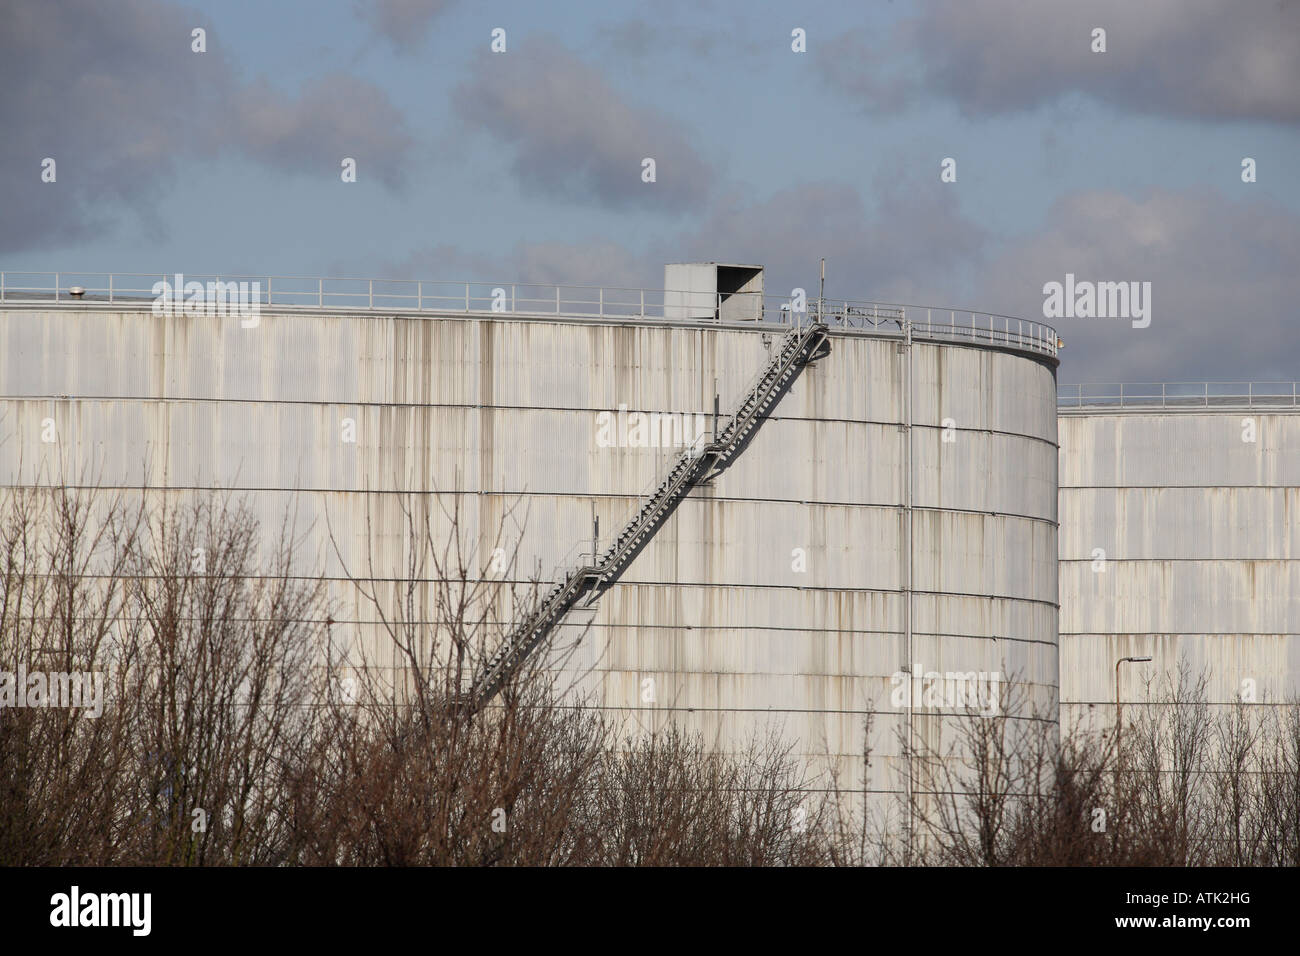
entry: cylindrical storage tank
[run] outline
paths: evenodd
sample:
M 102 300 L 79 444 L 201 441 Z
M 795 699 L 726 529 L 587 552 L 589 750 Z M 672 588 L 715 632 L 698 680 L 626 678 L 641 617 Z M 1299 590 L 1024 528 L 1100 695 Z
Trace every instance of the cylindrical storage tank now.
M 909 346 L 901 334 L 832 326 L 828 351 L 801 372 L 741 453 L 711 482 L 695 487 L 595 607 L 590 629 L 565 662 L 573 685 L 634 727 L 656 728 L 674 720 L 726 750 L 774 728 L 808 761 L 818 785 L 897 792 L 907 785 L 897 734 L 907 723 L 897 695 L 911 659 L 916 682 L 931 674 L 1021 681 L 1026 693 L 1016 719 L 1055 719 L 1058 687 L 1055 360 L 1051 353 L 1002 338 L 934 334 Z M 255 328 L 221 316 L 155 316 L 142 307 L 83 305 L 0 309 L 0 381 L 8 440 L 0 449 L 0 476 L 11 485 L 48 481 L 58 459 L 75 468 L 93 463 L 100 483 L 128 488 L 229 489 L 247 499 L 270 530 L 292 509 L 307 558 L 323 560 L 336 604 L 335 626 L 375 643 L 377 630 L 343 574 L 396 576 L 405 572 L 400 500 L 438 495 L 440 506 L 420 505 L 435 518 L 457 505 L 479 569 L 491 566 L 494 529 L 505 523 L 515 579 L 545 578 L 590 550 L 595 516 L 602 549 L 681 447 L 632 437 L 634 415 L 683 416 L 684 426 L 711 429 L 716 400 L 724 417 L 766 362 L 785 328 L 770 324 L 471 314 L 395 314 L 264 308 Z M 915 734 L 938 750 L 942 715 L 966 711 L 943 693 L 913 701 Z M 41 441 L 46 418 L 55 421 L 58 442 Z
M 1063 725 L 1114 725 L 1117 662 L 1126 657 L 1153 657 L 1153 662 L 1121 665 L 1119 694 L 1126 713 L 1166 694 L 1179 680 L 1180 665 L 1193 682 L 1205 677 L 1207 700 L 1218 709 L 1242 700 L 1278 704 L 1300 691 L 1300 643 L 1295 634 L 1300 604 L 1300 410 L 1254 405 L 1243 390 L 1240 405 L 1222 398 L 1219 407 L 1196 407 L 1194 397 L 1171 402 L 1060 408 L 1061 685 Z M 1216 400 L 1207 388 L 1207 405 Z

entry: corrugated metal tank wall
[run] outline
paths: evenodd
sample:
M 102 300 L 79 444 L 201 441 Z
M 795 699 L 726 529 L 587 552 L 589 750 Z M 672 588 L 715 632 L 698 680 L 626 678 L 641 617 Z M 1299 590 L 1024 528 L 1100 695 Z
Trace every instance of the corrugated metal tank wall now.
M 265 311 L 255 330 L 220 317 L 154 317 L 147 312 L 66 308 L 0 311 L 5 443 L 0 448 L 3 481 L 26 485 L 50 479 L 58 455 L 73 472 L 93 462 L 102 483 L 117 487 L 228 488 L 244 495 L 270 530 L 293 508 L 305 551 L 340 578 L 326 530 L 328 518 L 346 567 L 363 577 L 373 555 L 376 577 L 404 573 L 400 501 L 411 490 L 459 500 L 468 537 L 491 533 L 512 507 L 527 514 L 517 564 L 521 578 L 589 550 L 593 510 L 606 542 L 676 450 L 598 446 L 597 414 L 626 405 L 633 411 L 712 414 L 715 382 L 724 413 L 759 370 L 779 329 L 467 317 L 413 317 Z M 567 663 L 578 691 L 591 691 L 613 713 L 648 728 L 676 719 L 725 748 L 774 725 L 820 770 L 835 768 L 843 786 L 863 786 L 864 718 L 874 710 L 872 788 L 900 786 L 897 735 L 903 717 L 889 698 L 907 658 L 904 636 L 906 352 L 897 339 L 834 333 L 829 354 L 803 372 L 746 449 L 717 480 L 692 492 L 598 605 L 590 632 Z M 1001 673 L 1025 681 L 1030 707 L 1055 719 L 1058 677 L 1055 374 L 1050 361 L 999 349 L 918 342 L 913 348 L 914 652 L 918 671 Z M 335 580 L 336 620 L 374 642 L 373 617 L 343 580 Z M 938 708 L 918 707 L 918 730 L 940 748 Z M 54 417 L 61 441 L 41 443 L 40 421 Z M 356 444 L 341 441 L 342 419 L 356 420 Z M 654 703 L 642 702 L 645 679 L 654 678 Z M 488 563 L 492 541 L 479 545 L 479 567 Z M 806 571 L 796 570 L 796 548 L 806 553 Z
M 1061 684 L 1063 725 L 1083 721 L 1102 727 L 1114 721 L 1116 661 L 1127 656 L 1153 656 L 1153 663 L 1123 666 L 1120 692 L 1126 707 L 1164 692 L 1184 661 L 1191 677 L 1206 676 L 1209 701 L 1218 705 L 1232 704 L 1252 680 L 1257 702 L 1279 702 L 1300 692 L 1300 638 L 1293 632 L 1300 617 L 1300 413 L 1256 408 L 1213 410 L 1066 411 L 1060 414 Z

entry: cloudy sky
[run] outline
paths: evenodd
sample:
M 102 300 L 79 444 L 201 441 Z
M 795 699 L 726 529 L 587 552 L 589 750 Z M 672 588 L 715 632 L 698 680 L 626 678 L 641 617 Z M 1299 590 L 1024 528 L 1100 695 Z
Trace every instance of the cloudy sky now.
M 941 0 L 772 3 L 684 0 L 504 3 L 462 0 L 7 0 L 0 36 L 0 268 L 11 270 L 335 275 L 661 287 L 663 262 L 693 259 L 765 263 L 771 293 L 816 286 L 818 258 L 827 257 L 829 295 L 1042 317 L 1044 284 L 1073 274 L 1081 280 L 1151 282 L 1151 326 L 1106 319 L 1060 319 L 1063 382 L 1293 381 L 1300 368 L 1300 0 Z M 342 182 L 342 158 L 356 159 L 357 182 Z M 656 182 L 642 182 L 642 158 L 655 158 Z M 943 159 L 955 159 L 956 182 L 940 181 Z M 192 51 L 194 28 L 206 30 L 206 53 Z M 56 160 L 56 182 L 41 182 L 45 158 Z M 492 32 L 504 29 L 506 52 L 492 52 Z M 1242 182 L 1245 158 L 1254 160 L 1256 182 Z M 794 29 L 805 31 L 806 52 L 792 50 Z M 1105 29 L 1105 52 L 1093 52 L 1095 28 Z

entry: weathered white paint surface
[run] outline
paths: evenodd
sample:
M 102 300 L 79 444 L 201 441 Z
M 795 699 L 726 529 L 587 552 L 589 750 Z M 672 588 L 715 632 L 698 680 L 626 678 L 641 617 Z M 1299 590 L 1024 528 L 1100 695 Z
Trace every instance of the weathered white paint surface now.
M 1121 699 L 1136 704 L 1166 688 L 1183 660 L 1194 676 L 1205 674 L 1210 701 L 1227 705 L 1253 680 L 1258 702 L 1278 702 L 1300 692 L 1300 486 L 1300 413 L 1257 409 L 1192 411 L 1061 412 L 1060 423 L 1061 688 L 1064 720 L 1082 719 L 1100 726 L 1114 720 L 1115 662 L 1124 656 L 1153 656 L 1153 663 L 1123 666 Z M 1255 442 L 1243 441 L 1245 418 L 1254 421 Z M 1094 548 L 1106 551 L 1104 570 L 1094 569 Z
M 520 579 L 540 566 L 544 576 L 589 546 L 593 507 L 606 536 L 614 531 L 673 451 L 597 447 L 597 414 L 625 403 L 631 410 L 712 414 L 715 379 L 724 414 L 766 359 L 763 330 L 534 320 L 265 313 L 255 330 L 228 319 L 69 308 L 0 312 L 0 394 L 4 399 L 0 481 L 28 485 L 91 469 L 109 486 L 185 490 L 224 487 L 243 495 L 272 530 L 293 509 L 306 556 L 336 579 L 343 573 L 326 540 L 327 518 L 347 567 L 364 577 L 369 552 L 381 577 L 403 571 L 400 496 L 414 491 L 439 520 L 429 494 L 460 499 L 468 536 L 492 530 L 513 502 L 527 515 L 517 566 Z M 861 786 L 865 715 L 874 709 L 872 787 L 896 787 L 898 710 L 890 706 L 891 676 L 903 667 L 904 366 L 897 340 L 834 334 L 830 355 L 804 371 L 743 454 L 711 485 L 693 492 L 599 605 L 590 632 L 569 663 L 578 688 L 644 727 L 676 719 L 727 747 L 774 723 L 821 769 L 836 768 L 844 785 Z M 1040 360 L 989 348 L 918 343 L 914 348 L 915 650 L 925 670 L 1002 672 L 1027 681 L 1030 707 L 1054 716 L 1057 699 L 1057 429 L 1054 370 Z M 340 579 L 331 586 L 340 626 L 374 643 L 373 617 Z M 40 442 L 40 421 L 57 422 L 58 445 Z M 342 419 L 356 419 L 357 444 L 340 441 Z M 655 703 L 641 702 L 642 680 L 655 678 Z M 807 572 L 791 569 L 796 547 L 807 553 Z M 938 720 L 925 719 L 919 732 L 938 735 Z M 944 419 L 951 419 L 952 442 L 942 441 Z

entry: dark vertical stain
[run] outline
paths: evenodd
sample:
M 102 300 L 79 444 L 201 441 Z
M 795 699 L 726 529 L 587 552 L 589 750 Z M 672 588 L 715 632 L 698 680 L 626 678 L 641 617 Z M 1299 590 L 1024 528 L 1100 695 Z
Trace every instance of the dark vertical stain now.
M 494 417 L 492 407 L 495 398 L 496 336 L 496 323 L 490 320 L 479 321 L 479 343 L 478 436 L 479 466 L 478 490 L 482 492 L 489 490 L 494 472 Z M 525 322 L 517 327 L 524 341 L 525 352 L 530 351 L 530 326 Z

